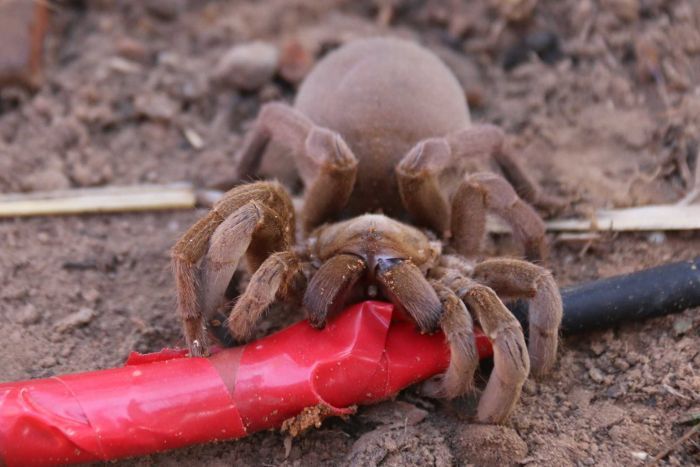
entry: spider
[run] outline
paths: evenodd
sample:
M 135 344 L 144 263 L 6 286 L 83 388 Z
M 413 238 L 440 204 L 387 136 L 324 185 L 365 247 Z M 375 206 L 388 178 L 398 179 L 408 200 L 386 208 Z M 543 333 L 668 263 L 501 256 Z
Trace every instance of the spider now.
M 431 51 L 411 42 L 386 37 L 355 41 L 327 55 L 302 83 L 293 108 L 279 102 L 264 105 L 237 156 L 241 176 L 254 173 L 268 142 L 274 140 L 290 148 L 305 188 L 301 219 L 304 240 L 296 241 L 295 209 L 285 188 L 275 181 L 260 181 L 235 186 L 175 243 L 172 254 L 178 293 L 178 307 L 191 356 L 208 355 L 208 339 L 204 320 L 226 305 L 226 291 L 243 255 L 253 276 L 231 311 L 228 326 L 234 338 L 245 340 L 264 311 L 276 300 L 302 304 L 312 325 L 321 328 L 328 317 L 350 303 L 367 298 L 387 298 L 413 318 L 421 332 L 443 329 L 451 350 L 451 364 L 438 382 L 436 394 L 450 399 L 472 390 L 478 359 L 473 336 L 474 319 L 494 343 L 494 369 L 476 410 L 479 421 L 501 423 L 511 414 L 530 369 L 538 376 L 550 370 L 555 360 L 563 305 L 551 272 L 528 261 L 504 258 L 476 261 L 485 232 L 486 211 L 497 213 L 509 223 L 527 258 L 536 261 L 546 255 L 544 222 L 505 178 L 489 172 L 469 173 L 468 162 L 478 155 L 491 154 L 524 197 L 536 205 L 547 200 L 512 157 L 501 130 L 491 125 L 472 125 L 462 89 L 452 73 Z M 530 300 L 529 348 L 525 343 L 523 330 L 499 297 Z

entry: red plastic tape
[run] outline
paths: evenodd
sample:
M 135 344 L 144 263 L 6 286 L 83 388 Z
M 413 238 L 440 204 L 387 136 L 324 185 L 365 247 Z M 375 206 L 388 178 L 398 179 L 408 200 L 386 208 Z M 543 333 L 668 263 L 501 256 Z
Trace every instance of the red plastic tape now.
M 28 381 L 0 384 L 0 462 L 9 466 L 48 465 L 104 460 L 151 453 L 193 444 L 241 437 L 256 431 L 280 426 L 283 421 L 298 414 L 307 407 L 323 404 L 335 414 L 346 414 L 350 405 L 372 403 L 388 398 L 406 386 L 444 371 L 449 361 L 449 350 L 441 333 L 423 335 L 417 332 L 414 324 L 388 304 L 377 302 L 362 302 L 341 313 L 319 332 L 304 321 L 246 346 L 221 351 L 209 358 L 187 358 L 184 351 L 170 350 L 148 355 L 131 354 L 125 367 Z M 490 345 L 483 335 L 476 339 L 482 357 L 491 355 Z

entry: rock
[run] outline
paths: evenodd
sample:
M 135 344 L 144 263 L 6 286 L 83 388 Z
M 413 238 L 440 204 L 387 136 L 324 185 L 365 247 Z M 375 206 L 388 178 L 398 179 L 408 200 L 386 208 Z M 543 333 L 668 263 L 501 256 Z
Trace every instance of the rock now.
M 413 426 L 419 424 L 424 421 L 428 414 L 426 410 L 421 409 L 412 404 L 402 401 L 388 401 L 368 407 L 361 413 L 360 417 L 367 422 L 378 424 L 395 424 Z
M 554 32 L 547 30 L 536 30 L 526 36 L 525 41 L 528 48 L 536 53 L 541 60 L 545 63 L 550 64 L 557 62 L 563 57 L 563 53 L 561 49 L 560 40 L 558 36 Z
M 38 2 L 19 0 L 0 1 L 0 87 L 10 84 L 23 86 L 27 88 L 37 88 L 41 82 L 43 47 L 44 39 L 48 26 L 49 14 L 46 2 Z
M 640 8 L 640 4 L 639 0 L 602 0 L 602 6 L 613 13 L 622 20 L 631 22 L 639 19 Z
M 693 321 L 689 318 L 683 316 L 679 316 L 681 317 L 676 318 L 673 324 L 674 335 L 678 337 L 679 336 L 685 334 L 693 328 Z
M 117 54 L 123 58 L 137 62 L 142 63 L 146 62 L 150 55 L 149 51 L 145 44 L 130 37 L 122 37 L 116 41 L 115 47 Z
M 590 402 L 593 397 L 593 393 L 591 391 L 581 388 L 576 388 L 571 391 L 568 397 L 568 399 L 577 409 L 584 410 L 590 406 Z
M 69 315 L 57 322 L 54 328 L 57 333 L 65 333 L 75 328 L 86 325 L 96 316 L 96 311 L 90 308 L 84 307 L 78 311 Z
M 77 186 L 93 186 L 105 184 L 112 178 L 113 174 L 111 164 L 114 162 L 109 153 L 103 150 L 87 146 L 81 150 L 71 150 L 66 152 L 66 161 L 68 164 L 68 172 L 71 179 Z
M 281 50 L 279 65 L 279 74 L 287 81 L 294 84 L 300 83 L 313 67 L 315 62 L 314 54 L 297 39 L 289 39 L 283 43 Z
M 531 18 L 539 0 L 492 0 L 491 2 L 497 9 L 501 16 L 511 22 L 522 22 Z
M 527 454 L 528 449 L 526 444 L 513 429 L 504 426 L 488 425 L 465 425 L 458 430 L 453 441 L 453 452 L 456 456 L 458 465 L 468 464 L 477 465 L 511 465 L 521 463 Z
M 94 303 L 98 301 L 100 297 L 100 293 L 97 289 L 93 288 L 91 288 L 84 291 L 81 291 L 80 294 L 85 300 L 89 302 Z
M 606 349 L 604 342 L 597 340 L 591 342 L 590 347 L 591 349 L 595 355 L 600 356 Z
M 613 362 L 614 367 L 622 371 L 627 371 L 630 367 L 629 363 L 625 360 L 625 359 L 618 357 Z
M 246 91 L 255 91 L 271 80 L 277 70 L 279 62 L 279 54 L 277 48 L 267 43 L 257 41 L 235 46 L 222 56 L 215 68 L 213 78 L 222 84 Z
M 51 356 L 48 356 L 44 358 L 37 362 L 39 366 L 43 367 L 44 368 L 49 368 L 54 366 L 58 363 L 55 357 Z
M 589 375 L 592 380 L 597 383 L 602 383 L 604 380 L 604 376 L 602 372 L 597 368 L 594 367 L 589 370 Z
M 648 234 L 647 239 L 651 244 L 656 245 L 660 245 L 665 243 L 667 238 L 665 233 L 663 232 L 652 232 Z
M 66 189 L 70 187 L 70 181 L 60 169 L 45 169 L 34 173 L 26 177 L 22 184 L 23 188 L 29 191 L 46 191 Z
M 591 421 L 590 425 L 593 430 L 596 430 L 609 427 L 621 421 L 624 417 L 624 411 L 611 403 L 605 402 L 592 406 L 590 411 L 591 415 Z
M 174 20 L 185 10 L 186 4 L 186 0 L 145 0 L 144 5 L 148 13 L 157 18 L 168 21 Z
M 168 122 L 174 118 L 178 110 L 178 104 L 165 94 L 159 93 L 146 93 L 136 97 L 134 105 L 138 113 L 153 120 L 158 120 Z
M 528 379 L 524 382 L 522 390 L 525 394 L 529 395 L 533 395 L 537 394 L 537 384 L 532 379 Z
M 615 399 L 622 397 L 627 393 L 627 386 L 623 383 L 618 383 L 620 384 L 615 384 L 606 390 L 606 396 Z
M 441 433 L 432 425 L 425 423 L 419 427 L 397 424 L 390 426 L 383 426 L 364 434 L 354 443 L 343 464 L 353 466 L 394 466 L 417 465 L 449 466 L 454 465 L 452 454 Z
M 41 319 L 40 313 L 36 310 L 35 306 L 31 304 L 27 304 L 19 310 L 16 317 L 16 321 L 21 324 L 25 325 L 29 325 L 38 323 Z

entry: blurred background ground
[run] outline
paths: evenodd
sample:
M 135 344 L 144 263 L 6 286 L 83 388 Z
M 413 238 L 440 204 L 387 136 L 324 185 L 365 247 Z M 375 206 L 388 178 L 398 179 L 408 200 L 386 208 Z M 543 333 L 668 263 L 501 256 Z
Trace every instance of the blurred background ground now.
M 700 135 L 700 4 L 692 0 L 633 0 L 325 1 L 222 1 L 152 0 L 141 2 L 100 1 L 51 3 L 52 17 L 46 44 L 43 83 L 34 94 L 11 86 L 0 90 L 0 189 L 2 193 L 188 180 L 199 186 L 213 186 L 232 175 L 232 155 L 262 102 L 292 99 L 299 81 L 320 56 L 352 38 L 391 34 L 417 40 L 439 53 L 459 77 L 476 121 L 499 124 L 511 134 L 528 167 L 548 192 L 573 199 L 568 213 L 584 214 L 601 207 L 619 207 L 678 201 L 693 188 Z M 473 426 L 466 418 L 473 401 L 442 402 L 425 399 L 408 389 L 394 401 L 363 409 L 347 421 L 333 420 L 295 440 L 288 454 L 281 434 L 269 432 L 238 441 L 208 445 L 117 463 L 121 465 L 313 465 L 500 464 L 555 465 L 639 465 L 677 440 L 688 428 L 676 422 L 700 407 L 700 319 L 695 311 L 565 339 L 555 372 L 543 381 L 528 381 L 519 407 L 506 427 Z M 205 211 L 30 219 L 0 221 L 0 374 L 0 382 L 121 365 L 130 350 L 149 351 L 183 343 L 175 311 L 174 287 L 167 252 L 178 236 Z M 551 266 L 561 285 L 627 272 L 700 254 L 698 233 L 660 233 L 605 235 L 593 242 L 579 243 L 554 238 Z M 700 462 L 697 436 L 672 452 L 661 464 L 688 465 Z M 513 253 L 506 238 L 489 243 L 489 253 Z M 296 318 L 272 316 L 263 323 L 262 333 Z M 230 78 L 249 71 L 243 82 Z

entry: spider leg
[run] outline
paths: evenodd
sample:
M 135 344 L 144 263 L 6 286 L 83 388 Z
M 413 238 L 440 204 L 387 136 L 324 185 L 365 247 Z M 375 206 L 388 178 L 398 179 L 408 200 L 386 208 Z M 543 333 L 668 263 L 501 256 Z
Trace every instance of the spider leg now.
M 230 314 L 228 323 L 232 336 L 240 342 L 248 339 L 255 324 L 263 313 L 273 302 L 277 298 L 287 298 L 298 297 L 305 284 L 305 278 L 302 272 L 300 261 L 296 254 L 290 251 L 283 251 L 271 255 L 265 260 L 252 276 L 246 289 L 236 303 Z
M 520 160 L 514 156 L 512 149 L 508 143 L 504 143 L 501 149 L 492 153 L 494 160 L 502 172 L 504 176 L 513 186 L 518 195 L 530 204 L 549 214 L 553 214 L 561 210 L 568 204 L 566 200 L 546 193 L 537 182 L 535 182 L 531 176 L 523 166 Z
M 439 324 L 445 335 L 450 348 L 450 365 L 444 374 L 440 375 L 439 388 L 431 395 L 449 398 L 458 397 L 473 390 L 474 375 L 479 363 L 479 359 L 474 336 L 474 328 L 472 318 L 461 299 L 448 287 L 436 281 L 431 281 L 431 285 L 435 289 L 442 304 L 443 312 Z
M 173 248 L 171 254 L 177 289 L 178 309 L 183 325 L 186 340 L 192 356 L 199 356 L 208 354 L 208 341 L 205 328 L 205 317 L 215 311 L 224 301 L 226 288 L 241 258 L 245 253 L 251 270 L 256 270 L 270 253 L 288 249 L 294 238 L 294 213 L 290 198 L 282 186 L 274 182 L 258 182 L 237 187 L 227 192 L 208 214 L 192 226 L 178 241 Z M 200 269 L 197 262 L 204 258 Z
M 296 165 L 305 186 L 305 196 L 302 214 L 302 224 L 307 232 L 336 214 L 346 205 L 354 186 L 357 170 L 357 159 L 343 139 L 338 133 L 316 125 L 304 115 L 288 105 L 280 103 L 270 103 L 263 106 L 254 126 L 246 136 L 236 158 L 238 166 L 238 178 L 243 179 L 253 176 L 259 165 L 268 142 L 272 139 L 288 147 L 294 155 Z
M 397 306 L 406 310 L 423 332 L 432 332 L 437 329 L 442 312 L 442 305 L 436 292 L 418 267 L 411 260 L 397 259 L 377 259 L 377 265 L 376 278 L 388 298 Z
M 491 125 L 479 125 L 470 127 L 441 138 L 432 138 L 421 141 L 406 154 L 397 167 L 396 171 L 400 194 L 405 208 L 417 222 L 428 226 L 445 237 L 451 236 L 458 252 L 466 256 L 475 256 L 480 249 L 485 232 L 487 211 L 492 210 L 510 223 L 517 238 L 524 244 L 526 257 L 538 260 L 547 254 L 544 239 L 544 224 L 535 211 L 519 197 L 514 188 L 504 179 L 494 174 L 480 173 L 464 177 L 466 169 L 465 164 L 468 159 L 480 154 L 492 154 L 498 159 L 502 153 L 504 136 L 501 130 Z M 535 189 L 531 186 L 522 193 L 536 193 Z
M 544 223 L 534 209 L 523 201 L 505 179 L 495 174 L 484 172 L 468 175 L 454 195 L 452 207 L 452 243 L 459 254 L 469 257 L 475 256 L 479 250 L 485 233 L 487 211 L 493 211 L 509 223 L 516 239 L 523 245 L 525 257 L 530 260 L 541 260 L 547 256 L 547 249 Z
M 450 181 L 453 184 L 460 179 L 452 180 L 458 169 L 454 167 L 454 161 L 447 140 L 443 138 L 432 138 L 420 142 L 409 151 L 396 167 L 396 176 L 403 205 L 417 223 L 427 226 L 443 237 L 449 236 L 450 203 L 448 198 Z
M 406 209 L 416 221 L 445 236 L 449 236 L 450 227 L 451 201 L 452 196 L 460 184 L 466 171 L 468 159 L 479 155 L 493 152 L 496 145 L 500 144 L 502 133 L 498 128 L 490 126 L 472 126 L 447 137 L 425 139 L 416 144 L 403 158 L 397 166 L 396 172 L 401 198 Z
M 530 363 L 522 328 L 517 320 L 502 302 L 493 289 L 458 274 L 446 274 L 440 281 L 452 289 L 466 304 L 469 310 L 473 312 L 486 335 L 491 339 L 494 352 L 494 368 L 479 402 L 476 415 L 479 421 L 489 423 L 501 423 L 506 420 L 514 408 L 520 395 L 522 386 L 529 373 Z
M 353 287 L 366 270 L 366 263 L 357 256 L 349 254 L 339 254 L 328 259 L 318 270 L 311 279 L 304 295 L 303 302 L 310 323 L 315 327 L 320 328 L 324 326 L 327 316 L 336 312 L 346 305 L 346 299 Z
M 512 259 L 490 259 L 475 265 L 474 275 L 475 279 L 491 287 L 501 296 L 529 299 L 529 353 L 532 366 L 532 370 L 535 375 L 542 375 L 549 371 L 555 362 L 558 343 L 558 332 L 562 317 L 562 303 L 561 296 L 553 277 L 549 271 L 539 266 L 523 261 Z
M 464 157 L 465 153 L 470 154 L 477 150 L 487 149 L 484 152 L 490 155 L 520 197 L 530 204 L 548 212 L 553 212 L 562 208 L 566 203 L 557 197 L 546 194 L 528 173 L 520 161 L 515 155 L 511 144 L 507 141 L 503 130 L 496 126 L 488 124 L 472 125 L 464 130 L 453 133 L 448 136 L 449 143 L 458 157 Z

